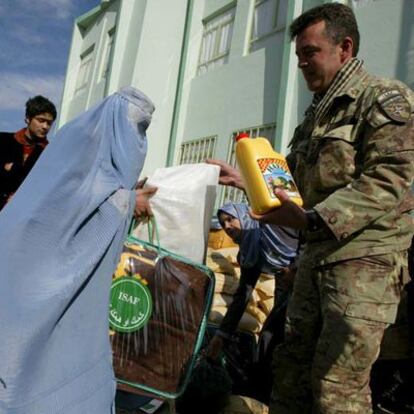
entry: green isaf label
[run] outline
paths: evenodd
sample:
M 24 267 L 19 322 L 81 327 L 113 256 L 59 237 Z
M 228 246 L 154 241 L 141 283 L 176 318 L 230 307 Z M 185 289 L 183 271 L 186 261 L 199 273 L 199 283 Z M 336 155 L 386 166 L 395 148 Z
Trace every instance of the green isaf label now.
M 110 326 L 114 331 L 125 333 L 137 331 L 146 325 L 152 313 L 152 301 L 151 294 L 147 286 L 139 280 L 131 277 L 122 277 L 114 280 L 111 287 L 110 300 L 109 320 Z

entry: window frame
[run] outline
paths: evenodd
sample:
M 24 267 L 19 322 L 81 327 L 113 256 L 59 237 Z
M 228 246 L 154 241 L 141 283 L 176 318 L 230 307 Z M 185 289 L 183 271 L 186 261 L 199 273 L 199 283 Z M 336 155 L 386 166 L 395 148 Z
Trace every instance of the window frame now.
M 197 66 L 197 75 L 201 75 L 212 69 L 211 67 L 215 62 L 228 56 L 229 56 L 231 47 L 231 42 L 233 34 L 234 24 L 236 12 L 236 2 L 232 2 L 227 6 L 219 10 L 207 18 L 202 20 L 203 30 Z M 205 40 L 208 35 L 217 31 L 216 39 L 214 39 L 213 52 L 207 60 L 201 62 L 202 57 L 202 53 L 206 46 Z M 223 33 L 223 28 L 231 24 L 231 37 L 226 51 L 220 53 L 219 50 Z M 227 13 L 229 13 L 229 17 L 211 28 L 206 29 L 209 24 L 214 20 L 219 20 Z
M 205 137 L 191 140 L 187 141 L 181 143 L 177 161 L 177 165 L 189 164 L 196 163 L 204 162 L 206 158 L 210 158 L 214 157 L 217 141 L 217 135 L 214 135 Z M 185 156 L 185 152 L 188 147 L 189 154 Z
M 250 52 L 253 49 L 254 45 L 263 40 L 272 36 L 277 33 L 285 30 L 286 26 L 286 21 L 284 21 L 283 25 L 277 25 L 278 20 L 280 12 L 280 5 L 282 0 L 255 0 L 254 9 L 252 16 L 251 23 L 250 33 L 249 48 Z M 273 26 L 271 30 L 263 35 L 253 38 L 254 30 L 255 15 L 257 7 L 269 1 L 275 1 L 276 3 L 275 11 L 273 17 Z
M 110 71 L 111 66 L 112 62 L 111 56 L 115 41 L 116 26 L 114 26 L 109 30 L 108 30 L 106 35 L 105 44 L 104 54 L 102 58 L 102 64 L 100 74 L 100 80 L 106 80 Z
M 93 44 L 80 54 L 80 59 L 79 68 L 75 85 L 74 95 L 76 95 L 83 91 L 87 86 L 91 78 L 93 72 L 93 68 L 95 44 Z M 83 69 L 87 66 L 88 65 L 87 69 Z

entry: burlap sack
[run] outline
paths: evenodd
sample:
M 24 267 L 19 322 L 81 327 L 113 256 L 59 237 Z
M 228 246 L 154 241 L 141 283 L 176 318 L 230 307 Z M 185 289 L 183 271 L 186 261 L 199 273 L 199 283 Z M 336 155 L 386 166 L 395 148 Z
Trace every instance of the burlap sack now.
M 231 275 L 235 275 L 235 265 L 230 261 L 219 251 L 208 249 L 206 260 L 206 264 L 213 272 L 217 272 Z
M 212 312 L 209 317 L 209 321 L 219 325 L 233 299 L 233 296 L 238 288 L 241 270 L 237 263 L 237 258 L 238 248 L 231 247 L 215 250 L 209 249 L 207 255 L 207 266 L 211 268 L 215 273 L 216 281 Z M 275 279 L 273 275 L 261 274 L 258 283 L 252 293 L 252 297 L 240 322 L 238 329 L 252 333 L 258 333 L 273 307 L 274 299 Z
M 209 234 L 208 243 L 208 247 L 213 249 L 216 250 L 229 247 L 235 247 L 237 246 L 233 241 L 225 232 L 222 228 L 218 230 L 210 230 Z
M 248 304 L 246 311 L 247 312 L 260 322 L 260 324 L 263 324 L 265 321 L 267 317 L 267 315 L 255 304 Z
M 237 261 L 237 257 L 239 249 L 238 246 L 234 246 L 236 247 L 228 247 L 217 250 L 217 252 L 221 254 L 231 263 L 236 267 L 239 267 L 239 265 Z
M 215 272 L 215 293 L 223 293 L 231 295 L 233 295 L 236 291 L 239 284 L 239 280 L 236 278 L 226 274 L 220 273 Z
M 274 305 L 274 297 L 262 300 L 259 300 L 258 305 L 261 309 L 266 315 L 269 315 Z
M 227 307 L 231 304 L 233 300 L 233 296 L 232 295 L 217 293 L 214 295 L 213 302 L 213 307 Z
M 219 414 L 268 414 L 268 407 L 264 404 L 258 401 L 244 396 L 239 396 L 233 395 L 229 397 L 228 402 L 224 410 Z
M 265 279 L 261 277 L 258 282 L 256 286 L 256 289 L 261 296 L 264 297 L 269 298 L 274 297 L 275 284 L 275 280 L 274 277 L 266 279 Z
M 248 332 L 252 333 L 256 333 L 261 330 L 262 324 L 253 316 L 247 312 L 244 312 L 238 326 L 239 330 Z M 219 325 L 227 311 L 227 307 L 213 307 L 210 313 L 209 317 L 209 321 L 214 324 Z

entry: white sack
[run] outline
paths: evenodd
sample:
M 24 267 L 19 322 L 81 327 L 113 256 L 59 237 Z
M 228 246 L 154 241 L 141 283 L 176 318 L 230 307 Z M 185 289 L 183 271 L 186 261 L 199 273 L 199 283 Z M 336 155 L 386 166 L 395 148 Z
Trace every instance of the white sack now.
M 154 173 L 147 181 L 146 185 L 157 186 L 158 190 L 150 200 L 150 204 L 156 220 L 159 233 L 161 247 L 199 263 L 203 262 L 206 250 L 211 218 L 213 212 L 220 170 L 218 166 L 201 163 L 199 164 L 187 164 L 175 167 L 159 168 Z M 148 240 L 148 231 L 146 226 L 141 225 L 134 232 L 134 236 L 142 240 Z

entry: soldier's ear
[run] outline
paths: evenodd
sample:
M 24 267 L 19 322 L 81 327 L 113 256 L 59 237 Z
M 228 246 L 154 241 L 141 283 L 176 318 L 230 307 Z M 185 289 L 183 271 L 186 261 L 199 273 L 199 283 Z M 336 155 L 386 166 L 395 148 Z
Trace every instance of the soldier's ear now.
M 29 125 L 30 121 L 31 120 L 27 117 L 25 117 L 25 121 L 26 125 Z
M 351 37 L 347 36 L 348 37 L 345 37 L 341 43 L 341 57 L 344 62 L 349 59 L 353 57 L 353 53 L 354 45 L 353 41 Z

